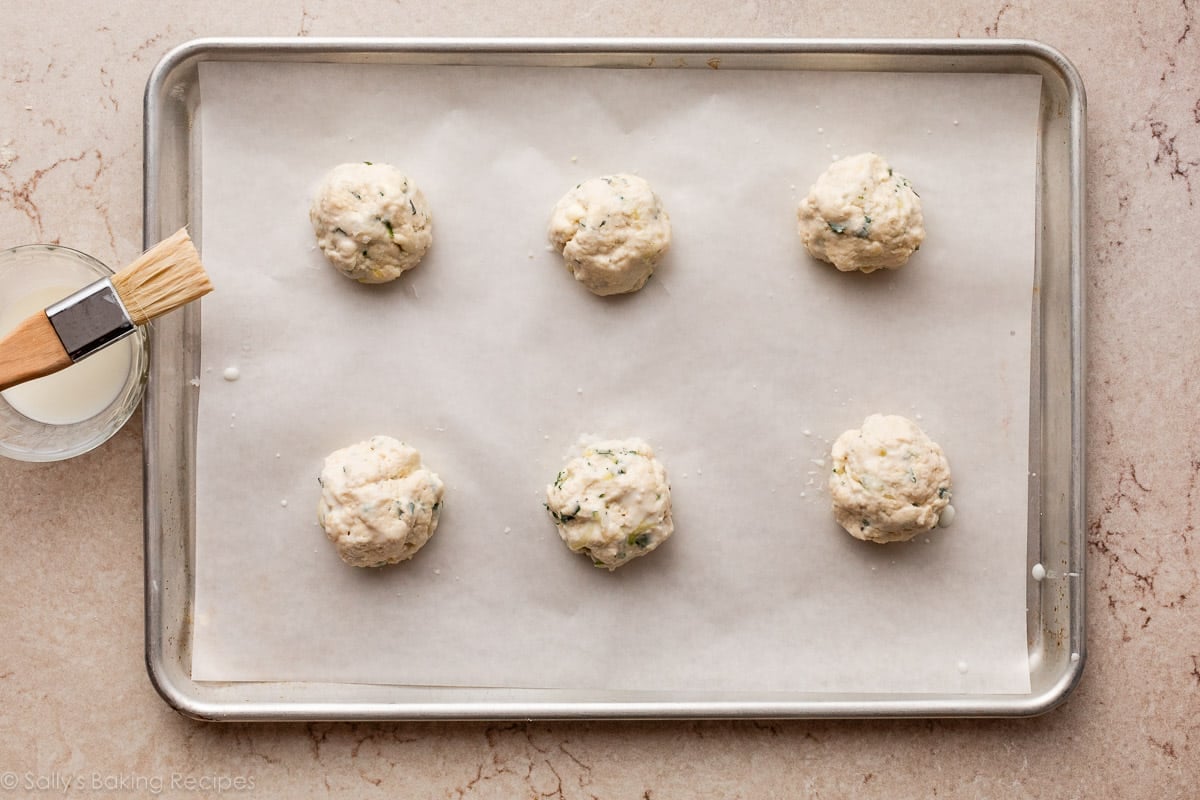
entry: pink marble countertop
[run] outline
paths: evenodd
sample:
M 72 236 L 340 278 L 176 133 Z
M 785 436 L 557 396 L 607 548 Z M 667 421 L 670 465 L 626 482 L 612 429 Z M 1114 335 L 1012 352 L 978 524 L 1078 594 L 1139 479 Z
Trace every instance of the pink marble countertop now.
M 222 780 L 241 779 L 227 793 L 259 797 L 614 798 L 913 797 L 1194 798 L 1200 774 L 1200 502 L 1199 347 L 1195 346 L 1200 278 L 1189 277 L 1200 257 L 1193 179 L 1200 181 L 1200 33 L 1195 0 L 1067 0 L 881 4 L 631 0 L 416 3 L 405 0 L 151 3 L 7 3 L 0 15 L 0 248 L 33 241 L 68 243 L 115 265 L 129 262 L 141 247 L 141 95 L 151 67 L 169 48 L 194 37 L 232 35 L 539 35 L 1004 37 L 1038 39 L 1060 49 L 1078 66 L 1089 92 L 1088 224 L 1089 659 L 1081 685 L 1063 707 L 1030 720 L 509 724 L 204 724 L 181 718 L 158 699 L 142 663 L 141 417 L 99 451 L 56 466 L 0 462 L 0 795 L 33 796 L 71 786 L 70 796 L 215 796 Z

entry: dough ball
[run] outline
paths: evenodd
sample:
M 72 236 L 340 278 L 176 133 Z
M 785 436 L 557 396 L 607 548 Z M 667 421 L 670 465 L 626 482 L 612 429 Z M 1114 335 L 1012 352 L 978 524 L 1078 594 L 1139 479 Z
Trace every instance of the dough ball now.
M 597 295 L 610 295 L 636 291 L 643 286 L 670 245 L 671 233 L 669 218 L 658 197 L 644 179 L 633 175 L 617 174 L 588 180 L 569 191 L 555 206 L 549 226 L 549 239 L 563 255 L 567 267 L 584 286 Z
M 860 270 L 867 273 L 880 269 L 895 269 L 903 265 L 920 246 L 925 236 L 920 200 L 907 179 L 897 173 L 877 154 L 865 153 L 836 161 L 819 177 L 799 207 L 799 233 L 804 244 L 813 257 L 832 263 L 840 271 Z
M 950 501 L 951 491 L 950 469 L 942 450 L 913 421 L 901 416 L 876 414 L 868 417 L 861 428 L 845 431 L 832 446 L 833 465 L 829 488 L 836 520 L 855 538 L 880 543 L 907 540 L 934 527 Z
M 665 541 L 673 532 L 670 491 L 664 467 L 655 457 L 652 448 L 643 440 L 633 439 L 600 441 L 585 445 L 581 455 L 569 461 L 547 488 L 546 506 L 554 520 L 560 536 L 571 550 L 588 556 L 595 566 L 613 570 L 632 559 L 649 553 Z
M 428 250 L 432 241 L 432 219 L 424 195 L 405 174 L 389 164 L 361 162 L 342 164 L 329 171 L 311 204 L 310 217 L 319 246 L 333 266 L 344 275 L 362 283 L 373 284 L 389 282 L 416 266 Z
M 376 567 L 408 560 L 429 540 L 437 527 L 444 487 L 439 477 L 424 466 L 417 450 L 391 437 L 375 436 L 370 439 L 336 451 L 327 456 L 319 480 L 322 490 L 317 517 L 344 562 L 356 567 Z

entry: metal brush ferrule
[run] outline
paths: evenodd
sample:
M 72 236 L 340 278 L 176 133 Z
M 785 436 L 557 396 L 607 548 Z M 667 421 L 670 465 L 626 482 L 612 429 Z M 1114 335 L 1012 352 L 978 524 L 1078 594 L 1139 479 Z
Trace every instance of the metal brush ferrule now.
M 110 280 L 106 278 L 89 285 L 45 309 L 46 314 L 71 361 L 78 361 L 91 355 L 112 343 L 133 333 L 136 328 Z

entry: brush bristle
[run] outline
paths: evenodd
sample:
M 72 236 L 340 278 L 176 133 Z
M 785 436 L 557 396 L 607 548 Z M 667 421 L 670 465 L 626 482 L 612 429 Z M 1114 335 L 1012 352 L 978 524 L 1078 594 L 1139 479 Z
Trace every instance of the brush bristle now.
M 203 267 L 198 254 L 185 229 L 181 229 L 144 253 L 136 260 L 113 276 L 112 283 L 135 324 L 140 325 L 209 293 L 213 288 Z

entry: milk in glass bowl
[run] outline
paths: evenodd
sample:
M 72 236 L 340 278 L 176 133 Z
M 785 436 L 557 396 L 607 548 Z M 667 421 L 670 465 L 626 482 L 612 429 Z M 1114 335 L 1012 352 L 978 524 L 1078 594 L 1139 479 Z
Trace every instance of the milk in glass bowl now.
M 29 461 L 56 461 L 76 456 L 96 448 L 117 432 L 135 411 L 144 390 L 148 360 L 148 342 L 144 330 L 139 327 L 133 334 L 59 372 L 0 391 L 0 456 Z M 85 253 L 57 245 L 35 244 L 0 251 L 0 338 L 10 332 L 19 323 L 88 284 L 113 274 L 108 267 Z

